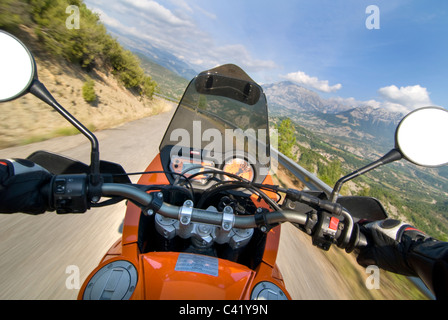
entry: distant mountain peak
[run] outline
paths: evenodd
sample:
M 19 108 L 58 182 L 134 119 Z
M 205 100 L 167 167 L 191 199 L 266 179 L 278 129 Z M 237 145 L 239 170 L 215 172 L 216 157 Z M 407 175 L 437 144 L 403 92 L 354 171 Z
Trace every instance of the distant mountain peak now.
M 263 88 L 267 97 L 269 106 L 273 109 L 279 108 L 286 109 L 296 112 L 316 112 L 326 114 L 337 114 L 347 112 L 352 112 L 361 117 L 361 115 L 370 115 L 384 120 L 389 119 L 395 121 L 402 118 L 403 114 L 386 110 L 382 108 L 376 108 L 367 104 L 350 105 L 341 99 L 336 98 L 324 99 L 316 92 L 301 86 L 291 81 L 282 81 L 280 82 L 263 85 Z
M 311 90 L 290 81 L 284 81 L 275 83 L 264 85 L 263 88 L 267 97 L 269 105 L 275 108 L 277 106 L 296 111 L 316 112 L 329 113 L 335 113 L 353 108 L 333 100 L 322 99 L 319 94 Z
M 354 119 L 362 120 L 364 121 L 368 121 L 372 123 L 380 123 L 389 124 L 394 127 L 399 123 L 403 116 L 403 114 L 396 112 L 392 112 L 382 108 L 375 108 L 371 106 L 367 105 L 363 105 L 349 110 L 338 113 L 338 115 L 342 116 L 346 116 L 350 115 Z

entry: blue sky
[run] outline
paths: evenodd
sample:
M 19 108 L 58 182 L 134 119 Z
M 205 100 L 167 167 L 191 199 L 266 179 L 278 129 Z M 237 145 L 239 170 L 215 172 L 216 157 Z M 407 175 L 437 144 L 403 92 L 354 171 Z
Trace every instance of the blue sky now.
M 374 0 L 309 0 L 305 1 L 279 0 L 163 0 L 84 0 L 88 7 L 99 13 L 105 25 L 120 29 L 124 33 L 143 39 L 156 46 L 167 50 L 190 63 L 198 72 L 225 63 L 234 63 L 241 66 L 259 83 L 268 83 L 285 80 L 290 80 L 318 92 L 325 97 L 337 99 L 354 104 L 368 103 L 376 107 L 382 107 L 397 111 L 406 111 L 429 104 L 448 107 L 448 2 L 440 0 L 396 0 L 392 1 Z M 365 10 L 371 5 L 377 6 L 379 19 L 372 21 L 379 24 L 379 29 L 367 29 L 366 23 L 374 12 Z

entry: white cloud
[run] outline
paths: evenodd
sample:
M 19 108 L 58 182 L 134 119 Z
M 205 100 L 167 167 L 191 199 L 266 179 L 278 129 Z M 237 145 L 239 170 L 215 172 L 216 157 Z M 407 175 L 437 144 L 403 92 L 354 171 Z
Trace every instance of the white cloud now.
M 326 93 L 338 91 L 342 88 L 342 84 L 338 84 L 330 86 L 328 80 L 320 80 L 316 77 L 312 77 L 301 71 L 297 71 L 299 72 L 291 73 L 287 74 L 287 75 L 283 77 L 306 87 L 309 87 Z
M 209 12 L 205 10 L 201 7 L 200 6 L 196 6 L 196 8 L 194 8 L 205 16 L 212 20 L 217 20 L 217 18 L 216 14 Z
M 334 97 L 329 99 L 335 102 L 347 105 L 352 107 L 369 106 L 376 108 L 382 108 L 389 111 L 406 114 L 418 108 L 432 105 L 431 99 L 427 89 L 419 85 L 402 87 L 399 88 L 394 85 L 384 87 L 378 90 L 379 95 L 378 99 L 373 99 L 366 101 L 359 101 L 352 97 L 348 98 Z
M 141 10 L 146 14 L 149 14 L 151 18 L 167 24 L 173 26 L 180 26 L 184 27 L 192 25 L 188 20 L 181 19 L 168 9 L 155 1 L 149 0 L 124 0 L 124 2 L 131 6 L 135 7 L 136 9 Z
M 408 112 L 420 107 L 428 106 L 432 104 L 427 88 L 422 87 L 418 85 L 402 87 L 398 88 L 395 84 L 390 86 L 384 87 L 379 89 L 378 92 L 384 101 L 382 104 L 383 107 L 392 111 Z
M 163 5 L 153 0 L 86 0 L 87 5 L 100 14 L 101 21 L 108 27 L 112 27 L 122 34 L 137 38 L 143 42 L 167 51 L 179 57 L 184 57 L 186 62 L 193 64 L 196 69 L 208 68 L 225 63 L 235 63 L 250 73 L 268 70 L 278 67 L 273 61 L 254 58 L 247 48 L 243 44 L 228 43 L 224 44 L 216 43 L 215 37 L 199 24 L 195 17 L 198 11 L 201 15 L 213 20 L 218 19 L 215 15 L 188 3 L 184 0 L 169 0 L 171 6 Z
M 253 58 L 250 53 L 244 45 L 240 44 L 233 44 L 231 45 L 225 45 L 214 48 L 214 50 L 209 52 L 208 60 L 210 60 L 208 64 L 213 65 L 218 65 L 224 63 L 234 63 L 243 66 L 249 72 L 256 72 L 264 70 L 276 68 L 277 66 L 274 61 L 266 60 L 261 60 Z
M 372 99 L 367 101 L 362 101 L 358 100 L 353 97 L 346 98 L 340 97 L 332 97 L 327 100 L 337 103 L 341 104 L 346 105 L 353 108 L 364 106 L 369 106 L 375 108 L 379 108 L 382 106 L 380 102 L 376 100 Z
M 99 14 L 101 21 L 105 24 L 112 27 L 120 29 L 124 27 L 119 21 L 113 18 L 108 15 L 102 10 L 98 8 L 91 8 L 92 11 L 98 14 Z
M 180 10 L 185 11 L 183 12 L 193 13 L 194 10 L 191 8 L 190 4 L 186 3 L 189 1 L 187 0 L 169 0 L 169 2 L 170 2 Z

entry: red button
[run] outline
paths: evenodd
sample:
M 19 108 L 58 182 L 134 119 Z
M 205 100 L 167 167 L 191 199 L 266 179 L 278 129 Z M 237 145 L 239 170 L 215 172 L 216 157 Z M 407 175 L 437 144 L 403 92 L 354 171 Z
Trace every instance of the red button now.
M 334 217 L 331 217 L 331 218 L 330 222 L 329 227 L 331 230 L 335 230 L 336 231 L 338 227 L 339 221 L 340 220 Z

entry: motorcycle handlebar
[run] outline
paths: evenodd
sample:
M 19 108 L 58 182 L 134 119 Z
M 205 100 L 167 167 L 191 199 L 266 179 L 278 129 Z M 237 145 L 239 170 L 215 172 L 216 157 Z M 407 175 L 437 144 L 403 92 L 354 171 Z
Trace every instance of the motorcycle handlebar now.
M 158 206 L 154 204 L 157 195 L 153 193 L 147 193 L 131 185 L 118 184 L 114 183 L 106 183 L 102 185 L 101 191 L 104 196 L 119 196 L 124 197 L 154 211 L 168 218 L 177 219 L 181 221 L 183 213 L 183 207 L 174 206 L 160 201 Z M 243 229 L 260 227 L 256 215 L 243 216 L 204 210 L 191 207 L 188 211 L 188 219 L 193 222 L 223 226 L 224 229 L 239 228 Z M 263 216 L 264 223 L 271 225 L 278 223 L 289 222 L 297 224 L 301 226 L 305 226 L 309 218 L 308 213 L 288 210 L 270 212 Z M 349 244 L 354 226 L 352 216 L 343 208 L 341 214 L 344 218 L 344 232 L 339 236 L 343 239 L 337 239 L 338 246 L 345 249 Z M 156 210 L 153 210 L 153 206 L 156 206 Z
M 290 222 L 301 227 L 317 226 L 319 232 L 313 230 L 313 234 L 319 233 L 317 237 L 313 237 L 313 241 L 319 246 L 327 250 L 329 242 L 337 243 L 338 247 L 348 250 L 357 247 L 366 245 L 365 237 L 359 232 L 359 228 L 355 228 L 352 217 L 348 211 L 341 207 L 329 208 L 333 217 L 342 218 L 343 223 L 337 226 L 341 228 L 336 231 L 330 229 L 327 216 L 327 225 L 322 222 L 326 219 L 322 218 L 317 221 L 311 217 L 310 211 L 306 209 L 302 212 L 295 210 L 281 210 L 270 212 L 262 210 L 253 215 L 235 215 L 230 208 L 224 208 L 223 212 L 212 211 L 194 208 L 192 201 L 187 207 L 186 203 L 181 207 L 168 204 L 163 202 L 163 197 L 161 193 L 148 193 L 135 185 L 114 183 L 104 183 L 94 187 L 88 181 L 88 175 L 84 174 L 75 175 L 55 175 L 50 184 L 50 188 L 41 191 L 49 194 L 50 207 L 56 209 L 58 213 L 83 213 L 90 209 L 91 201 L 98 195 L 108 197 L 119 197 L 128 199 L 141 206 L 148 215 L 156 212 L 168 218 L 176 219 L 184 223 L 195 222 L 221 226 L 224 230 L 229 231 L 233 228 L 245 229 L 258 228 L 264 231 L 273 225 L 285 222 Z M 326 203 L 307 195 L 301 195 L 297 190 L 297 194 L 293 194 L 297 201 L 314 205 L 325 211 L 327 207 Z
M 102 192 L 104 196 L 121 196 L 138 203 L 145 207 L 150 207 L 155 195 L 152 193 L 147 193 L 130 185 L 117 184 L 111 183 L 105 183 L 102 187 Z M 308 218 L 308 214 L 286 210 L 284 211 L 280 211 L 270 212 L 266 217 L 268 224 L 274 224 L 288 221 L 294 223 L 305 225 Z M 192 208 L 191 215 L 191 221 L 200 223 L 204 223 L 216 225 L 223 225 L 223 213 L 220 214 L 214 211 L 209 211 L 201 209 Z M 236 228 L 253 228 L 257 227 L 255 216 L 240 216 L 234 215 L 233 217 L 232 226 Z M 156 211 L 160 214 L 168 218 L 179 219 L 180 217 L 182 207 L 174 206 L 163 202 L 160 208 Z

